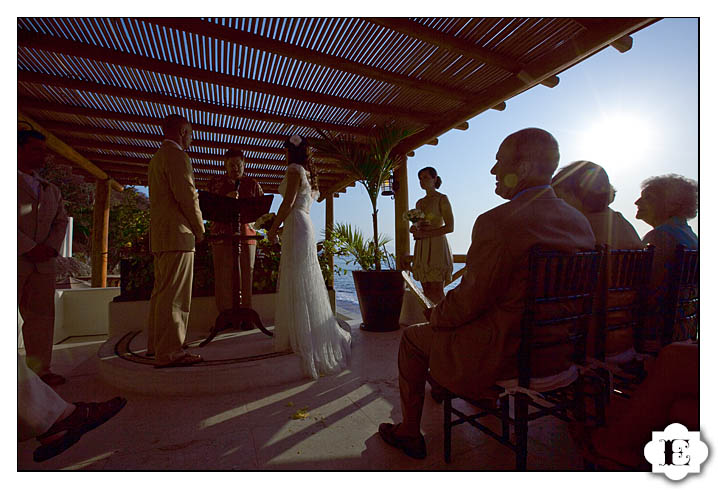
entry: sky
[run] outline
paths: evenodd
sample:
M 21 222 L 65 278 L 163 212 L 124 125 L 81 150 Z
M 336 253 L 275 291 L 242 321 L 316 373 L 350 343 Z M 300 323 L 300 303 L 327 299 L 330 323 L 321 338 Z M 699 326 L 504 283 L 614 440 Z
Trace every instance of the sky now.
M 577 160 L 590 160 L 604 167 L 617 192 L 612 208 L 625 216 L 642 236 L 651 229 L 646 223 L 635 219 L 635 201 L 640 195 L 640 183 L 648 177 L 669 173 L 677 173 L 694 179 L 698 179 L 698 20 L 689 18 L 663 19 L 636 33 L 632 49 L 623 54 L 610 47 L 559 75 L 560 83 L 554 88 L 539 86 L 508 100 L 505 111 L 487 111 L 470 120 L 467 131 L 453 130 L 439 137 L 439 145 L 421 147 L 408 159 L 409 201 L 410 209 L 425 193 L 419 186 L 417 171 L 426 166 L 435 166 L 443 181 L 440 191 L 449 197 L 455 218 L 454 232 L 447 236 L 454 254 L 464 254 L 468 251 L 473 224 L 478 215 L 506 201 L 494 194 L 495 178 L 489 172 L 495 161 L 495 154 L 503 138 L 516 131 L 528 127 L 539 127 L 551 132 L 559 142 L 561 154 L 560 167 Z M 371 205 L 365 189 L 358 184 L 334 200 L 334 222 L 348 222 L 359 227 L 367 237 L 372 234 Z M 394 238 L 394 201 L 388 197 L 379 197 L 379 232 Z M 318 241 L 325 226 L 325 203 L 314 204 L 311 213 Z M 273 205 L 273 212 L 280 205 L 281 199 L 278 195 Z M 698 232 L 697 218 L 688 223 Z

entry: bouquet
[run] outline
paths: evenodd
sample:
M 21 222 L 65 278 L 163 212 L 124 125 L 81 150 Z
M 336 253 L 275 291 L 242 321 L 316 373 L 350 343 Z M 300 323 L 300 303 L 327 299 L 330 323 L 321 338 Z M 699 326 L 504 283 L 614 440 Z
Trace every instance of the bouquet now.
M 423 211 L 419 209 L 411 209 L 404 213 L 403 218 L 406 220 L 411 222 L 415 224 L 419 221 L 425 219 L 425 215 Z
M 276 217 L 276 214 L 272 212 L 263 215 L 258 218 L 251 226 L 255 231 L 262 230 L 262 229 L 268 231 L 272 226 Z

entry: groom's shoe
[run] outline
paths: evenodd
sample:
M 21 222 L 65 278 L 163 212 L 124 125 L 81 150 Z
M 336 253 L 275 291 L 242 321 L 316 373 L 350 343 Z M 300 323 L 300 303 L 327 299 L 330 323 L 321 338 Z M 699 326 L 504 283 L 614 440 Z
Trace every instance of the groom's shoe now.
M 386 443 L 392 446 L 403 450 L 406 455 L 416 459 L 423 459 L 427 456 L 425 440 L 422 434 L 417 437 L 398 436 L 395 433 L 400 424 L 381 423 L 379 427 L 379 434 Z

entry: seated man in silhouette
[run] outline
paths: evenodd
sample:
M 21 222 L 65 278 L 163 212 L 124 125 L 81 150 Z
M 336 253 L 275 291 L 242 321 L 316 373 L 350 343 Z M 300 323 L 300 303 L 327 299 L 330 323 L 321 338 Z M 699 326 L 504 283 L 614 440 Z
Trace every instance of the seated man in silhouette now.
M 430 311 L 430 323 L 409 327 L 403 332 L 398 355 L 399 380 L 403 418 L 400 424 L 383 423 L 379 427 L 379 433 L 386 443 L 403 450 L 409 456 L 419 459 L 426 457 L 426 448 L 420 425 L 428 370 L 438 383 L 455 393 L 478 400 L 493 397 L 490 391 L 496 380 L 517 377 L 516 359 L 520 338 L 520 326 L 528 277 L 529 250 L 536 244 L 546 249 L 570 252 L 594 249 L 595 238 L 585 217 L 578 211 L 556 196 L 550 185 L 559 160 L 559 145 L 550 133 L 536 128 L 528 128 L 509 135 L 500 145 L 491 174 L 496 176 L 496 194 L 509 201 L 477 217 L 473 228 L 472 241 L 467 255 L 466 271 L 459 285 Z

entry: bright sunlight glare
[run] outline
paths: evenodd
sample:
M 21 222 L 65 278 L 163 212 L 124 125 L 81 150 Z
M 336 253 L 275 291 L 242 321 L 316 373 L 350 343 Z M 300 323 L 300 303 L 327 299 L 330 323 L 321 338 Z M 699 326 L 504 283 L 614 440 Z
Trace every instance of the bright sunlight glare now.
M 655 127 L 645 117 L 624 113 L 616 113 L 602 116 L 584 131 L 580 139 L 580 149 L 584 159 L 594 162 L 604 167 L 611 176 L 639 166 L 654 154 L 655 146 L 658 142 Z

